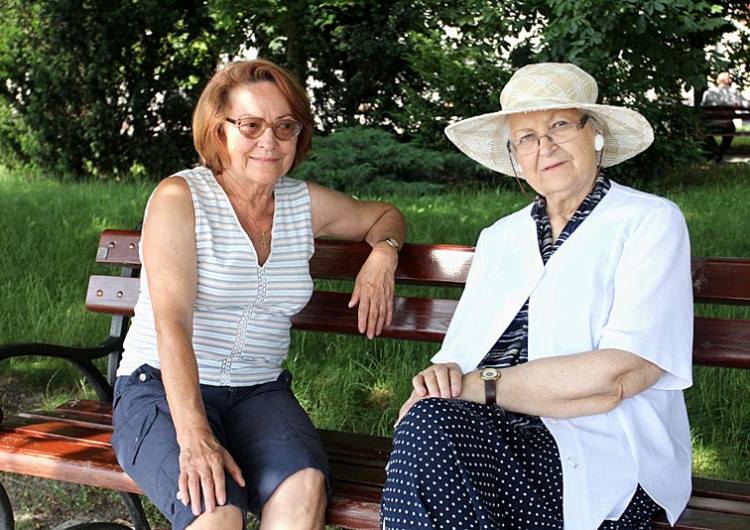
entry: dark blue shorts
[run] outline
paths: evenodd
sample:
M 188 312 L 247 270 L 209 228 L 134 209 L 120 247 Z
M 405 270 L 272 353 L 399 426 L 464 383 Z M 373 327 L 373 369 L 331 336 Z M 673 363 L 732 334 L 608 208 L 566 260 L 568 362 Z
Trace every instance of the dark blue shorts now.
M 221 387 L 200 385 L 208 420 L 217 439 L 228 450 L 242 470 L 246 485 L 242 488 L 226 473 L 227 504 L 238 506 L 245 515 L 248 510 L 259 515 L 264 504 L 279 485 L 292 474 L 306 468 L 319 469 L 325 475 L 330 498 L 331 488 L 327 455 L 315 427 L 291 391 L 292 375 L 285 370 L 276 381 L 248 387 Z M 174 529 L 183 529 L 195 520 L 190 508 L 177 499 L 180 451 L 159 370 L 144 364 L 129 376 L 117 378 L 115 388 L 112 445 L 121 466 L 172 524 Z

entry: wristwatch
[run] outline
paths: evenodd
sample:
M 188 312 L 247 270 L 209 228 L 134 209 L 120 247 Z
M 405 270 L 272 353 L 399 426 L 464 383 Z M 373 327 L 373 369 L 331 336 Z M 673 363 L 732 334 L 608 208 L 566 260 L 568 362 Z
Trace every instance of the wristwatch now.
M 400 248 L 399 244 L 397 240 L 391 237 L 389 237 L 381 241 L 385 242 L 395 249 L 398 254 L 400 252 Z
M 488 405 L 497 405 L 496 394 L 496 383 L 501 378 L 501 374 L 499 370 L 495 368 L 489 367 L 490 368 L 485 368 L 480 371 L 480 376 L 485 384 L 485 403 Z

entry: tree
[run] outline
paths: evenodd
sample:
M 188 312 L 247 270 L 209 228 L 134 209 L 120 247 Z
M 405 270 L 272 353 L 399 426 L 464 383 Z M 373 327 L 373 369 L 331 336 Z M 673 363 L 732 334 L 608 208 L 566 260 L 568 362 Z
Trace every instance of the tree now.
M 66 175 L 94 175 L 104 177 L 127 172 L 139 168 L 152 175 L 163 175 L 180 168 L 186 160 L 195 159 L 190 132 L 190 122 L 196 95 L 214 68 L 223 43 L 211 31 L 212 19 L 203 1 L 149 0 L 113 0 L 107 3 L 76 0 L 1 0 L 3 18 L 0 22 L 0 74 L 5 81 L 0 89 L 4 110 L 0 114 L 0 133 L 6 153 L 9 149 L 21 162 L 32 162 L 50 172 Z
M 585 68 L 599 81 L 602 100 L 618 104 L 627 103 L 643 111 L 671 140 L 685 138 L 678 152 L 694 143 L 689 130 L 697 125 L 690 109 L 678 108 L 684 89 L 704 87 L 712 62 L 704 50 L 731 27 L 731 21 L 743 18 L 743 3 L 696 0 L 625 0 L 614 4 L 592 0 L 532 0 L 521 2 L 492 2 L 484 0 L 386 0 L 334 0 L 311 2 L 296 0 L 264 0 L 243 11 L 239 0 L 218 0 L 213 7 L 226 15 L 225 22 L 235 29 L 247 28 L 248 46 L 287 65 L 303 79 L 315 78 L 310 88 L 323 133 L 357 123 L 382 127 L 398 133 L 404 139 L 415 139 L 427 145 L 446 147 L 442 129 L 455 119 L 498 109 L 500 90 L 515 69 L 533 61 L 571 61 Z
M 613 169 L 613 174 L 631 178 L 655 178 L 666 169 L 696 160 L 699 156 L 703 132 L 696 112 L 684 103 L 684 92 L 692 88 L 703 91 L 711 64 L 706 48 L 720 39 L 731 27 L 731 17 L 737 17 L 739 4 L 688 0 L 625 0 L 615 3 L 598 2 L 594 0 L 558 1 L 537 2 L 536 7 L 546 22 L 537 56 L 537 61 L 566 61 L 576 63 L 594 76 L 598 81 L 601 101 L 619 105 L 627 105 L 643 113 L 655 129 L 655 143 L 646 153 Z
M 488 0 L 241 0 L 113 0 L 107 3 L 78 0 L 0 0 L 5 16 L 0 22 L 0 73 L 5 81 L 0 91 L 0 156 L 13 155 L 63 173 L 110 175 L 140 168 L 157 177 L 195 160 L 188 129 L 194 103 L 216 64 L 252 51 L 288 67 L 309 89 L 321 135 L 352 125 L 376 126 L 396 134 L 400 139 L 439 149 L 451 149 L 442 131 L 446 125 L 458 119 L 499 109 L 500 89 L 518 67 L 537 61 L 568 61 L 580 65 L 598 79 L 602 101 L 632 106 L 644 113 L 657 128 L 657 141 L 643 161 L 643 175 L 689 160 L 697 154 L 698 122 L 694 112 L 681 103 L 682 91 L 690 86 L 702 91 L 709 75 L 735 61 L 735 79 L 747 77 L 748 45 L 747 31 L 729 47 L 726 57 L 705 50 L 748 14 L 746 2 L 713 0 L 624 0 L 614 3 L 595 0 L 527 0 L 507 3 Z

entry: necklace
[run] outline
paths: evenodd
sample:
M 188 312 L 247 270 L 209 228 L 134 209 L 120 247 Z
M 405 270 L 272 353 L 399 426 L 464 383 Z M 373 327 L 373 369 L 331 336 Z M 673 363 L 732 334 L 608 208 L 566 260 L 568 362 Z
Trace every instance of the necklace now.
M 260 233 L 261 239 L 261 243 L 264 249 L 264 250 L 268 250 L 268 242 L 266 234 L 266 231 L 265 231 L 259 227 L 250 214 L 249 211 L 246 210 L 247 215 L 250 220 L 255 227 Z
M 264 250 L 269 250 L 269 244 L 267 234 L 265 230 L 261 229 L 251 215 L 249 209 L 245 208 L 244 210 L 248 218 L 252 224 L 260 233 L 261 240 L 261 244 Z M 222 181 L 230 188 L 234 191 L 236 196 L 240 196 L 236 192 L 234 185 L 227 178 L 222 175 Z M 239 209 L 236 210 L 239 212 Z

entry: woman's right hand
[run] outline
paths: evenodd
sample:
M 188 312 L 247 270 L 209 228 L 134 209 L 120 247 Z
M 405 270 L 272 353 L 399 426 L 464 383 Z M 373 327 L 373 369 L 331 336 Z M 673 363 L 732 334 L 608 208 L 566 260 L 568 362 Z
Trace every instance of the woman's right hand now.
M 241 486 L 245 485 L 241 471 L 231 455 L 216 439 L 210 431 L 193 433 L 186 442 L 180 444 L 180 454 L 179 459 L 180 469 L 178 497 L 184 505 L 191 505 L 193 515 L 200 515 L 202 510 L 201 499 L 202 494 L 206 512 L 211 514 L 217 506 L 226 504 L 225 471 Z
M 457 397 L 461 394 L 463 373 L 460 367 L 457 363 L 441 363 L 439 364 L 434 364 L 417 374 L 412 381 L 414 391 L 423 397 L 432 397 L 453 398 Z
M 413 389 L 411 396 L 407 400 L 401 407 L 396 425 L 416 402 L 427 397 L 456 398 L 460 396 L 462 388 L 463 371 L 457 363 L 443 363 L 439 364 L 434 364 L 420 372 L 412 379 Z

